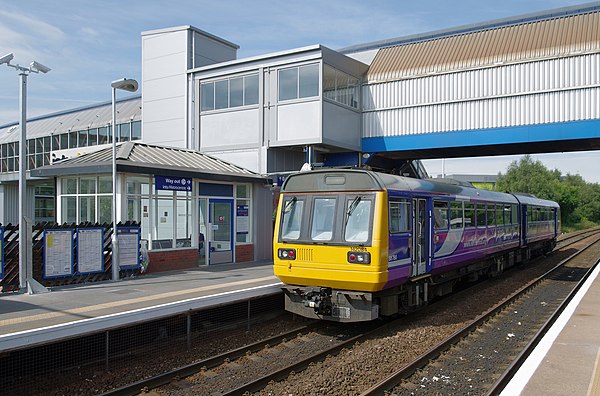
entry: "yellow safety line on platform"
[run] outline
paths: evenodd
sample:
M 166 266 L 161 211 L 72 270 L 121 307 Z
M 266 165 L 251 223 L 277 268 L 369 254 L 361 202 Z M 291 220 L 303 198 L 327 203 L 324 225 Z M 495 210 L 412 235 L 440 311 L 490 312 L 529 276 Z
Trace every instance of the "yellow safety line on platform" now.
M 591 381 L 587 394 L 589 396 L 600 395 L 600 347 L 598 350 Z
M 82 314 L 100 310 L 139 303 L 171 297 L 195 293 L 195 292 L 220 289 L 231 286 L 236 286 L 268 280 L 277 279 L 273 276 L 244 280 L 223 284 L 213 285 L 183 290 L 174 291 L 165 293 L 112 302 L 77 308 L 60 311 L 8 319 L 0 320 L 0 327 L 41 320 L 45 320 L 62 316 Z

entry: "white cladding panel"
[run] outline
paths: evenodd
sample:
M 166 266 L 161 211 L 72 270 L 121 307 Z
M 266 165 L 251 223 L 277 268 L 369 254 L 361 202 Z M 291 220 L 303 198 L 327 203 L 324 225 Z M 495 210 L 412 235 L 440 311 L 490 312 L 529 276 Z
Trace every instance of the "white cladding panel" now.
M 271 146 L 278 146 L 290 144 L 296 144 L 319 143 L 322 141 L 321 128 L 321 100 L 281 105 L 277 106 L 277 136 L 276 141 L 271 141 Z
M 142 36 L 142 132 L 143 142 L 176 147 L 186 147 L 186 112 L 187 104 L 186 100 L 187 84 L 186 74 L 188 63 L 188 29 L 143 35 Z
M 161 58 L 169 54 L 176 54 L 187 53 L 187 38 L 188 30 L 181 30 L 177 31 L 172 31 L 161 33 L 142 35 L 142 47 L 144 60 L 149 60 L 155 58 Z
M 231 111 L 210 114 L 202 114 L 200 118 L 200 150 L 203 151 L 219 149 L 226 149 L 236 147 L 257 147 L 261 144 L 259 139 L 260 133 L 259 121 L 260 113 L 258 107 L 250 109 Z
M 361 117 L 360 113 L 324 100 L 323 103 L 323 143 L 333 144 L 339 147 L 343 147 L 348 149 L 360 151 L 361 147 Z
M 414 79 L 407 79 L 363 86 L 364 113 L 363 117 L 364 137 L 393 136 L 423 133 L 490 128 L 600 118 L 600 53 L 581 56 L 555 59 L 446 74 Z
M 363 115 L 365 138 L 372 137 L 409 135 L 426 133 L 481 129 L 561 122 L 594 119 L 600 118 L 600 87 L 591 89 L 573 90 L 531 95 L 524 95 L 474 101 L 430 105 L 419 107 L 410 107 L 370 112 Z
M 145 122 L 143 128 L 143 141 L 144 143 L 168 146 L 168 147 L 187 148 L 186 145 L 185 134 L 180 131 L 185 132 L 186 124 L 184 117 L 179 119 L 166 120 L 151 122 Z
M 164 96 L 161 100 L 144 101 L 143 116 L 145 122 L 150 122 L 173 119 L 185 119 L 185 114 L 186 104 L 185 95 L 179 95 L 175 96 Z M 176 77 L 170 78 L 167 80 L 179 80 L 185 82 L 185 76 L 180 76 Z M 162 84 L 154 85 L 153 89 L 159 90 Z M 143 140 L 147 143 L 152 143 L 147 141 L 146 140 L 146 135 Z
M 260 168 L 260 155 L 258 147 L 257 149 L 243 150 L 220 151 L 216 152 L 205 152 L 203 153 L 215 158 L 216 158 L 232 163 L 236 165 L 257 173 L 264 172 Z

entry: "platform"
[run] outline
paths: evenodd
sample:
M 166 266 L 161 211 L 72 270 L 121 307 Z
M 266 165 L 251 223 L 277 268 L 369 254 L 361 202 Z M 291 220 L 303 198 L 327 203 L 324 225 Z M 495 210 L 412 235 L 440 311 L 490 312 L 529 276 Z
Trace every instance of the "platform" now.
M 55 288 L 49 293 L 32 295 L 24 294 L 0 294 L 0 352 L 12 350 L 148 320 L 221 304 L 245 300 L 250 298 L 279 293 L 281 282 L 273 275 L 272 262 L 207 266 L 191 270 L 140 276 L 113 282 L 106 282 Z
M 501 394 L 505 396 L 572 395 L 600 395 L 600 308 L 600 276 L 599 278 L 600 267 L 597 267 L 536 348 Z

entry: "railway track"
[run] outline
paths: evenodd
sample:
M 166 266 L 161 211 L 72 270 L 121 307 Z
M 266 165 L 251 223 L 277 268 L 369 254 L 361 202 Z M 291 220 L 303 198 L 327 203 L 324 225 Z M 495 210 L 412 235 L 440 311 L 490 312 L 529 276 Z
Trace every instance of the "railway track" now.
M 287 333 L 166 373 L 105 393 L 107 395 L 131 395 L 157 388 L 156 394 L 203 394 L 240 395 L 257 392 L 275 382 L 284 379 L 292 383 L 301 371 L 322 361 L 332 359 L 343 350 L 350 350 L 357 344 L 386 332 L 385 326 L 392 328 L 403 322 L 407 323 L 406 316 L 389 324 L 379 322 L 354 326 L 339 326 L 329 323 L 320 323 L 295 329 Z M 509 302 L 505 302 L 453 335 L 450 339 L 439 344 L 410 364 L 403 365 L 403 369 L 363 393 L 364 395 L 383 394 L 400 382 L 405 382 L 400 388 L 392 390 L 392 394 L 412 393 L 407 391 L 410 376 L 417 373 L 421 376 L 424 365 L 436 356 L 441 356 L 442 351 L 464 339 L 484 322 L 490 323 L 489 316 L 502 310 Z M 579 233 L 576 238 L 568 238 L 573 244 L 587 237 Z M 541 282 L 541 277 L 527 286 L 531 289 Z M 522 291 L 511 297 L 513 301 L 526 292 Z M 600 230 L 595 230 L 592 234 L 600 233 Z M 268 390 L 262 394 L 273 393 Z M 422 384 L 417 384 L 419 390 Z M 357 391 L 352 394 L 361 394 Z M 491 387 L 492 383 L 485 385 Z
M 577 252 L 537 279 L 527 285 L 493 308 L 489 310 L 447 339 L 428 351 L 410 364 L 401 368 L 361 394 L 361 396 L 416 394 L 436 393 L 436 394 L 472 392 L 476 394 L 496 395 L 500 393 L 589 276 L 598 263 L 597 259 L 586 268 L 585 264 L 589 257 L 585 258 L 574 267 L 568 265 L 582 256 L 588 249 L 600 245 L 600 240 L 596 239 L 583 249 Z M 468 360 L 469 353 L 466 349 L 475 350 L 480 360 L 489 359 L 489 355 L 497 354 L 500 348 L 504 349 L 497 360 L 504 361 L 508 355 L 510 362 L 502 373 L 487 373 L 484 380 L 473 379 L 478 376 L 472 372 L 492 369 L 497 363 L 475 364 L 471 359 L 469 367 L 461 368 L 461 361 Z M 512 327 L 507 325 L 522 317 L 519 313 L 528 313 L 526 319 L 531 326 L 523 327 L 521 321 L 515 322 L 522 332 L 517 340 L 510 340 L 517 335 L 511 331 Z M 535 310 L 536 306 L 545 308 L 534 315 L 528 314 Z M 462 380 L 457 378 L 457 371 L 465 374 Z M 495 376 L 495 382 L 488 381 Z M 480 392 L 481 388 L 486 388 L 485 392 Z M 470 382 L 477 384 L 476 388 Z

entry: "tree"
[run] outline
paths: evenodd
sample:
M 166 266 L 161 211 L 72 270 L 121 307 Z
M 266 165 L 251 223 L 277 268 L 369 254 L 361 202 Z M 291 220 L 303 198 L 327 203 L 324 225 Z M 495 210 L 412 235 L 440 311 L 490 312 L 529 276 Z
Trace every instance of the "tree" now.
M 501 191 L 515 193 L 525 193 L 532 194 L 540 198 L 545 199 L 556 200 L 557 197 L 556 186 L 560 181 L 560 171 L 551 171 L 546 168 L 541 161 L 534 161 L 529 155 L 525 155 L 519 162 L 513 161 L 509 166 L 505 175 L 499 174 L 496 186 L 496 191 Z
M 496 191 L 529 193 L 541 198 L 555 201 L 560 204 L 563 224 L 572 225 L 579 223 L 591 222 L 600 223 L 600 185 L 596 183 L 587 183 L 580 175 L 570 175 L 562 176 L 559 170 L 549 170 L 539 161 L 535 161 L 528 154 L 519 161 L 515 161 L 510 164 L 505 175 L 499 174 L 496 186 Z

